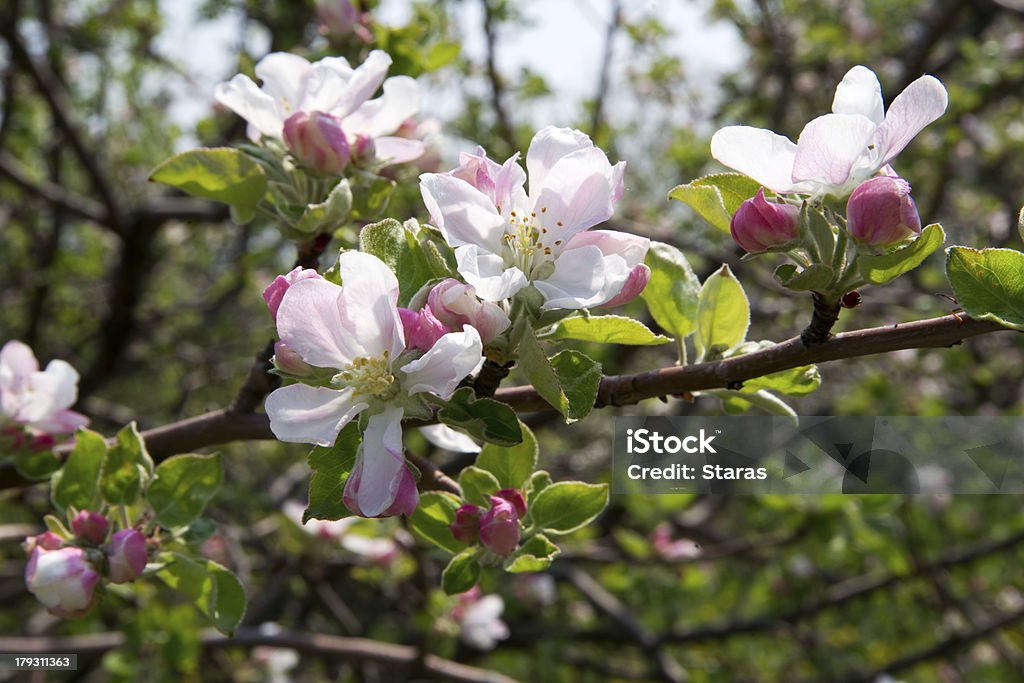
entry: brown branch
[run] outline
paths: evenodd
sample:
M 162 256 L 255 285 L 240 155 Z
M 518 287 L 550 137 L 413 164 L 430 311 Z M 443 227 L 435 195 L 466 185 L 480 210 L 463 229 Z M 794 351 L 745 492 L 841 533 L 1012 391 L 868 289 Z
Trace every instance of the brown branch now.
M 14 157 L 6 151 L 0 150 L 0 176 L 5 177 L 25 191 L 40 198 L 49 203 L 87 220 L 106 225 L 108 217 L 102 206 L 93 200 L 70 192 L 57 184 L 45 180 L 35 181 L 30 179 L 27 169 Z
M 422 664 L 427 673 L 437 679 L 462 683 L 515 683 L 516 680 L 502 674 L 444 659 L 432 654 L 422 657 L 415 647 L 382 642 L 370 639 L 284 631 L 272 635 L 260 633 L 258 629 L 241 628 L 232 636 L 225 636 L 213 630 L 205 630 L 200 635 L 200 642 L 204 648 L 254 647 L 259 646 L 285 648 L 314 655 L 345 660 L 376 662 L 394 667 L 411 668 Z M 0 637 L 0 651 L 27 654 L 45 654 L 55 652 L 69 652 L 81 655 L 99 655 L 125 646 L 125 636 L 117 631 L 64 637 Z

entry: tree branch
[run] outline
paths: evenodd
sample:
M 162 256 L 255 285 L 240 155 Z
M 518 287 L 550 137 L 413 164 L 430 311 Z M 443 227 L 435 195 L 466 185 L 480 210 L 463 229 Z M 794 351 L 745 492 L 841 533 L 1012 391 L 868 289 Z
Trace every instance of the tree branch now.
M 496 119 L 499 134 L 508 147 L 510 154 L 515 152 L 518 147 L 515 133 L 511 118 L 504 104 L 504 86 L 501 75 L 498 71 L 496 61 L 497 37 L 496 19 L 494 8 L 490 0 L 482 0 L 484 15 L 484 29 L 486 41 L 486 73 L 491 88 L 492 104 Z
M 108 220 L 108 216 L 100 204 L 88 198 L 72 193 L 60 186 L 45 180 L 36 182 L 30 179 L 27 170 L 16 158 L 6 151 L 0 149 L 0 176 L 5 177 L 25 191 L 40 198 L 49 203 L 87 220 L 106 226 Z

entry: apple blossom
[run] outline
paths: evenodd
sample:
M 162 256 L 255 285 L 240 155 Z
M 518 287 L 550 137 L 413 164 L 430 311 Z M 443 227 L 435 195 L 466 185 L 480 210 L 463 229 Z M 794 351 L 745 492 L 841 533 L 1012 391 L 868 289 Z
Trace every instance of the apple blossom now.
M 499 595 L 482 596 L 477 586 L 459 597 L 459 602 L 453 611 L 453 617 L 459 623 L 461 639 L 469 645 L 480 650 L 489 650 L 494 648 L 498 641 L 509 638 L 508 626 L 500 619 L 505 604 Z
M 481 362 L 482 343 L 476 329 L 466 326 L 463 331 L 444 334 L 427 352 L 408 351 L 397 304 L 399 288 L 397 278 L 380 259 L 369 254 L 349 250 L 339 256 L 338 267 L 343 287 L 318 277 L 301 280 L 288 287 L 278 308 L 277 327 L 280 339 L 307 364 L 337 371 L 326 385 L 295 384 L 277 389 L 265 401 L 272 431 L 282 441 L 331 446 L 344 426 L 362 412 L 364 433 L 355 464 L 346 484 L 345 501 L 354 512 L 367 517 L 410 512 L 415 506 L 416 490 L 403 456 L 401 422 L 407 409 L 423 407 L 421 393 L 430 393 L 445 399 L 453 393 L 459 382 Z
M 612 166 L 605 155 L 582 131 L 547 126 L 534 136 L 525 160 L 530 175 L 529 194 L 524 188 L 527 178 L 515 155 L 500 165 L 488 159 L 481 148 L 474 154 L 462 154 L 459 167 L 445 174 L 421 174 L 421 193 L 433 221 L 454 250 L 459 272 L 484 301 L 501 301 L 532 285 L 543 299 L 543 308 L 577 309 L 605 304 L 621 293 L 634 268 L 642 264 L 650 242 L 645 238 L 609 230 L 587 232 L 590 228 L 610 218 L 623 190 L 624 161 Z
M 119 584 L 133 581 L 141 575 L 147 563 L 146 539 L 137 529 L 122 529 L 112 535 L 110 542 L 104 548 L 108 556 L 109 570 L 109 577 L 112 582 Z
M 71 365 L 61 360 L 52 360 L 44 371 L 40 371 L 38 363 L 31 349 L 20 341 L 10 340 L 0 350 L 0 422 L 7 420 L 27 428 L 31 431 L 46 434 L 68 434 L 88 424 L 88 418 L 69 409 L 76 401 L 79 375 Z
M 263 297 L 273 318 L 276 322 L 278 309 L 286 291 L 292 285 L 301 280 L 321 277 L 315 269 L 309 269 L 298 266 L 285 275 L 279 275 L 264 289 Z
M 518 544 L 520 536 L 518 506 L 507 498 L 494 495 L 490 497 L 491 507 L 481 515 L 479 522 L 479 536 L 481 544 L 489 550 L 499 555 L 505 556 L 513 552 Z
M 864 182 L 853 191 L 847 205 L 848 233 L 857 241 L 870 246 L 887 246 L 910 238 L 921 233 L 921 220 L 915 203 L 910 194 L 911 188 L 909 183 L 901 178 L 889 176 L 880 176 Z
M 436 319 L 452 328 L 470 325 L 477 329 L 485 345 L 493 340 L 510 326 L 510 320 L 506 312 L 495 303 L 477 298 L 475 288 L 471 285 L 464 284 L 452 278 L 447 278 L 433 287 L 428 294 L 428 304 Z
M 328 57 L 312 63 L 297 55 L 280 52 L 269 54 L 257 63 L 254 74 L 263 81 L 260 87 L 247 76 L 240 74 L 217 86 L 215 94 L 217 100 L 248 121 L 248 136 L 256 142 L 262 136 L 283 139 L 285 120 L 297 112 L 322 112 L 339 120 L 344 135 L 351 145 L 359 136 L 373 141 L 377 159 L 391 163 L 401 163 L 415 159 L 423 153 L 424 146 L 421 141 L 392 136 L 408 118 L 419 111 L 419 91 L 415 81 L 405 75 L 384 79 L 392 60 L 386 52 L 375 50 L 354 70 L 343 57 Z M 369 99 L 382 85 L 384 95 L 374 100 Z
M 483 512 L 478 506 L 470 504 L 464 504 L 456 510 L 453 523 L 448 526 L 457 541 L 468 544 L 476 543 L 479 537 L 479 526 L 480 518 Z
M 759 188 L 755 197 L 744 201 L 733 216 L 730 225 L 730 231 L 733 238 L 742 248 L 751 253 L 760 253 L 772 248 L 786 245 L 794 241 L 799 237 L 800 225 L 800 211 L 798 207 L 788 204 L 767 201 L 764 196 L 764 188 Z
M 308 112 L 300 111 L 294 113 L 285 120 L 283 130 L 284 138 L 287 148 L 302 165 L 318 174 L 340 174 L 348 164 L 350 157 L 349 144 L 338 118 L 322 112 Z
M 457 453 L 479 453 L 482 449 L 480 445 L 467 435 L 457 431 L 444 424 L 437 424 L 419 428 L 420 433 L 432 444 L 439 448 Z
M 421 308 L 418 312 L 410 309 L 402 308 L 398 309 L 402 324 L 407 348 L 428 351 L 442 336 L 450 331 L 446 326 L 435 317 L 429 305 Z
M 880 86 L 876 75 L 864 66 L 854 66 L 837 86 L 831 113 L 815 118 L 803 128 L 796 143 L 769 130 L 743 126 L 730 126 L 715 132 L 711 142 L 712 155 L 720 162 L 752 178 L 765 187 L 779 193 L 809 194 L 815 197 L 830 195 L 845 197 L 859 184 L 885 168 L 925 126 L 937 119 L 946 109 L 948 98 L 942 83 L 932 76 L 923 76 L 915 80 L 895 99 L 884 113 Z
M 37 542 L 32 549 L 25 572 L 25 580 L 28 590 L 55 615 L 67 618 L 83 616 L 91 607 L 95 597 L 94 589 L 101 576 L 89 562 L 85 549 L 74 547 L 65 547 L 50 549 Z
M 105 517 L 94 512 L 83 510 L 77 513 L 71 521 L 72 532 L 79 538 L 95 545 L 102 543 L 106 536 L 108 530 L 109 524 Z

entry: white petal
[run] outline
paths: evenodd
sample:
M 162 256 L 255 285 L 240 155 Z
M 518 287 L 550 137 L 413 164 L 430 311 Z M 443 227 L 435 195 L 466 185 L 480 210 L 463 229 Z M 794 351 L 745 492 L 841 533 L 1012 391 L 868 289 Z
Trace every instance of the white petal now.
M 11 388 L 25 384 L 33 373 L 39 370 L 38 363 L 31 348 L 22 342 L 15 340 L 9 340 L 0 350 L 0 389 Z
M 429 392 L 446 399 L 452 394 L 460 381 L 470 373 L 479 364 L 482 354 L 482 344 L 479 334 L 475 328 L 465 325 L 462 332 L 454 332 L 443 335 L 423 357 L 404 365 L 401 370 L 406 376 L 403 385 L 408 386 L 407 393 L 411 394 Z
M 765 187 L 779 193 L 796 191 L 796 185 L 793 181 L 793 165 L 797 146 L 787 138 L 768 130 L 744 126 L 730 126 L 719 130 L 713 136 L 711 142 L 711 152 L 713 157 L 721 163 L 752 178 Z
M 505 268 L 504 262 L 501 256 L 483 251 L 473 244 L 455 248 L 457 268 L 467 283 L 474 286 L 478 297 L 485 301 L 501 301 L 512 296 L 529 284 L 528 279 L 518 267 Z
M 376 138 L 374 146 L 377 160 L 391 164 L 405 163 L 417 159 L 422 156 L 426 148 L 424 142 L 420 140 L 388 136 Z
M 339 255 L 338 267 L 342 282 L 342 318 L 350 340 L 362 347 L 362 356 L 379 357 L 386 349 L 394 360 L 405 348 L 404 332 L 397 309 L 399 284 L 394 273 L 377 256 L 350 250 Z
M 567 240 L 573 235 L 608 219 L 612 214 L 614 209 L 612 201 L 614 180 L 612 168 L 603 151 L 594 146 L 566 155 L 550 168 L 541 187 L 531 176 L 531 193 L 535 193 L 534 209 L 539 214 L 543 211 L 543 224 L 555 239 Z
M 380 515 L 392 504 L 398 491 L 404 462 L 401 423 L 403 415 L 402 409 L 393 407 L 370 417 L 363 438 L 361 450 L 359 481 L 357 496 L 358 507 L 364 516 L 373 517 Z
M 46 371 L 33 373 L 29 381 L 30 390 L 18 413 L 17 420 L 27 422 L 35 422 L 43 420 L 50 416 L 71 406 L 77 398 L 78 373 L 71 365 L 61 360 L 53 360 L 47 366 Z
M 948 95 L 941 82 L 931 76 L 922 76 L 910 84 L 891 104 L 886 114 L 884 123 L 878 129 L 875 140 L 881 155 L 880 165 L 887 163 L 892 159 L 925 127 L 943 114 L 948 104 Z
M 451 176 L 428 173 L 420 176 L 420 188 L 422 197 L 433 222 L 441 232 L 448 244 L 454 247 L 466 245 L 478 245 L 488 252 L 496 254 L 501 252 L 504 232 L 504 221 L 489 198 L 465 181 Z
M 578 130 L 548 126 L 536 133 L 527 152 L 527 170 L 529 175 L 531 196 L 536 196 L 544 185 L 546 177 L 549 171 L 560 159 L 575 151 L 594 147 L 591 139 L 584 133 Z
M 255 140 L 259 138 L 259 133 L 273 137 L 281 137 L 285 116 L 277 100 L 261 90 L 253 81 L 246 76 L 239 74 L 226 83 L 219 83 L 215 89 L 215 96 L 218 102 L 231 109 L 250 124 L 249 137 Z
M 311 69 L 310 63 L 300 56 L 285 52 L 276 52 L 268 55 L 259 61 L 255 68 L 255 75 L 262 80 L 262 91 L 281 104 L 286 117 L 301 107 Z
M 341 95 L 330 106 L 329 113 L 340 118 L 344 118 L 356 110 L 373 96 L 384 80 L 392 61 L 388 54 L 380 50 L 373 50 L 365 61 L 350 73 Z M 321 72 L 328 69 L 334 71 L 334 65 L 329 62 L 320 67 Z M 317 70 L 316 64 L 313 70 Z
M 814 119 L 805 126 L 798 141 L 793 166 L 792 177 L 794 181 L 817 181 L 836 186 L 845 186 L 855 167 L 868 163 L 869 155 L 868 148 L 876 126 L 871 120 L 861 115 L 847 114 L 828 114 Z
M 383 95 L 377 99 L 362 103 L 354 112 L 344 118 L 343 125 L 346 134 L 351 138 L 358 134 L 366 135 L 374 138 L 394 133 L 404 121 L 418 113 L 420 106 L 420 98 L 418 86 L 415 80 L 407 76 L 396 76 L 386 80 L 383 85 Z
M 866 117 L 877 125 L 881 124 L 884 118 L 883 101 L 879 82 L 874 72 L 863 66 L 858 65 L 849 70 L 837 87 L 832 107 L 833 114 L 858 114 Z
M 483 449 L 472 438 L 444 424 L 438 424 L 419 428 L 421 433 L 433 446 L 455 453 L 478 453 Z
M 341 288 L 326 280 L 316 278 L 302 280 L 290 286 L 283 297 L 278 311 L 277 322 L 278 334 L 283 342 L 306 362 L 315 366 L 331 368 L 343 368 L 356 358 L 364 355 L 362 346 L 350 339 L 346 332 L 342 310 Z
M 286 442 L 314 444 L 327 447 L 333 445 L 339 432 L 354 416 L 367 407 L 365 403 L 357 402 L 353 397 L 354 391 L 351 387 L 340 391 L 300 384 L 296 384 L 276 389 L 266 399 L 265 408 L 270 420 L 271 430 L 279 440 Z
M 545 298 L 544 309 L 560 308 L 575 309 L 599 305 L 609 300 L 619 293 L 629 276 L 631 269 L 623 258 L 616 254 L 605 256 L 597 246 L 589 245 L 564 251 L 555 261 L 555 271 L 548 279 L 532 283 Z
M 589 230 L 576 234 L 567 244 L 565 249 L 569 250 L 588 245 L 597 246 L 605 256 L 616 254 L 622 257 L 630 268 L 643 263 L 651 242 L 648 238 L 633 234 L 610 230 Z

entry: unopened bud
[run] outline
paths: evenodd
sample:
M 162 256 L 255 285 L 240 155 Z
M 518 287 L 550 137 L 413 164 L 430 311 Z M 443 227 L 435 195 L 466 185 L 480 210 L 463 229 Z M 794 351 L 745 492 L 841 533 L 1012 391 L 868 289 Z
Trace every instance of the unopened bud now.
M 73 618 L 85 615 L 92 605 L 95 596 L 94 588 L 100 577 L 98 573 L 88 561 L 86 553 L 83 549 L 75 547 L 66 547 L 50 550 L 46 549 L 41 543 L 32 550 L 25 572 L 25 580 L 27 588 L 53 614 L 66 618 Z
M 373 163 L 376 159 L 376 146 L 373 138 L 367 135 L 357 134 L 354 142 L 351 147 L 351 155 L 352 163 L 360 167 L 364 167 Z
M 483 302 L 477 297 L 475 288 L 471 285 L 463 284 L 453 278 L 448 278 L 434 286 L 428 295 L 428 306 L 439 321 L 452 329 L 461 330 L 463 325 L 469 325 L 476 328 L 480 335 L 482 343 L 486 344 L 493 340 L 510 326 L 510 319 L 503 309 L 493 302 Z
M 478 506 L 467 504 L 460 507 L 456 510 L 454 522 L 448 526 L 454 537 L 459 541 L 463 543 L 470 544 L 477 542 L 479 535 L 479 524 L 482 511 Z
M 847 205 L 847 228 L 851 237 L 865 245 L 878 247 L 892 245 L 921 233 L 921 222 L 916 205 L 910 195 L 911 187 L 904 179 L 891 176 L 877 176 L 862 183 L 852 192 Z
M 334 37 L 340 37 L 344 36 L 353 30 L 359 18 L 358 9 L 348 0 L 316 0 L 316 14 L 323 27 L 324 31 Z
M 301 280 L 321 277 L 315 269 L 307 269 L 300 266 L 284 275 L 278 275 L 263 292 L 263 297 L 273 318 L 276 323 L 277 312 L 285 294 L 290 286 Z
M 512 504 L 516 511 L 517 515 L 520 519 L 526 515 L 527 509 L 525 498 L 520 490 L 509 488 L 497 491 L 493 495 L 506 500 Z
M 103 516 L 94 512 L 86 510 L 82 510 L 75 515 L 71 522 L 72 532 L 79 538 L 95 545 L 102 543 L 106 536 L 109 527 L 108 520 Z
M 312 112 L 298 111 L 287 118 L 284 123 L 283 134 L 287 148 L 302 166 L 320 175 L 332 174 L 336 175 L 341 173 L 349 163 L 351 153 L 348 141 L 342 127 L 341 120 L 327 113 L 316 111 Z
M 429 305 L 421 308 L 419 312 L 404 308 L 397 308 L 403 327 L 406 348 L 419 350 L 425 352 L 431 349 L 436 341 L 450 331 L 434 315 Z
M 147 562 L 146 538 L 138 531 L 134 529 L 124 529 L 113 534 L 111 540 L 104 549 L 108 555 L 109 569 L 109 577 L 112 582 L 118 584 L 133 581 L 141 575 Z
M 520 531 L 517 511 L 514 504 L 504 498 L 496 496 L 491 496 L 491 508 L 480 517 L 479 530 L 480 542 L 487 549 L 499 555 L 504 556 L 508 555 L 516 549 L 520 536 Z
M 734 240 L 744 249 L 751 253 L 758 253 L 793 242 L 799 237 L 799 226 L 800 212 L 797 207 L 787 204 L 769 202 L 764 196 L 764 189 L 760 188 L 754 197 L 743 202 L 733 216 L 730 225 L 730 231 Z
M 299 354 L 286 345 L 283 341 L 277 341 L 274 346 L 274 363 L 277 369 L 283 373 L 296 377 L 304 377 L 312 374 L 313 368 L 303 360 Z

